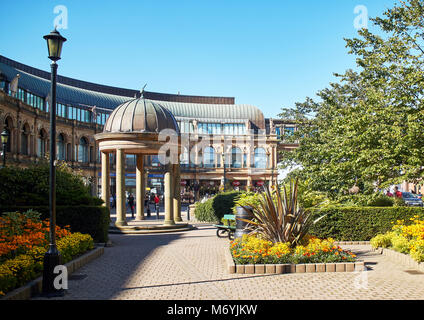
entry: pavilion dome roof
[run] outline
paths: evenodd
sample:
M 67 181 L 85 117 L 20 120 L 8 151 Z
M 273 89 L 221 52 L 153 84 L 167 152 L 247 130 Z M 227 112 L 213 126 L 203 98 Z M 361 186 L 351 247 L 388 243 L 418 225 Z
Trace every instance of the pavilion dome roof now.
M 174 116 L 169 110 L 158 103 L 141 97 L 137 99 L 132 99 L 121 104 L 110 114 L 104 126 L 103 132 L 111 133 L 116 132 L 126 133 L 130 132 L 153 133 L 158 133 L 162 130 L 167 129 L 175 130 L 179 135 L 179 128 Z

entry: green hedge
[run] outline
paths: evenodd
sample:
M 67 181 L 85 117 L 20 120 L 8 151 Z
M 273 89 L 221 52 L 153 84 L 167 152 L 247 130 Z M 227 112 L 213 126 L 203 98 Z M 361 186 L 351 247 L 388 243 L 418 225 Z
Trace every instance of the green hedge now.
M 328 215 L 310 228 L 310 234 L 322 238 L 326 238 L 330 237 L 338 241 L 367 241 L 381 233 L 385 233 L 390 230 L 396 220 L 408 220 L 415 215 L 424 216 L 424 208 L 410 207 L 331 207 L 318 210 L 313 209 L 313 216 L 314 220 L 326 214 Z
M 232 214 L 232 209 L 237 199 L 241 193 L 236 191 L 232 191 L 230 192 L 220 193 L 208 200 L 203 203 L 197 203 L 195 210 L 195 216 L 198 221 L 211 222 L 216 223 L 220 223 L 222 217 L 226 214 Z
M 71 232 L 78 232 L 91 235 L 95 242 L 103 243 L 108 241 L 108 233 L 110 222 L 110 215 L 107 207 L 99 206 L 89 206 L 82 205 L 78 206 L 56 206 L 56 224 L 62 227 L 69 224 Z M 22 207 L 24 206 L 14 207 L 10 206 L 6 207 L 0 207 L 0 212 L 13 212 L 15 211 L 24 212 L 31 209 L 41 213 L 41 219 L 48 219 L 50 215 L 49 214 L 49 206 L 32 206 Z
M 9 166 L 0 169 L 0 204 L 3 206 L 49 206 L 49 199 L 48 195 L 50 186 L 49 179 L 50 170 L 48 162 L 43 161 L 39 163 L 32 165 L 28 168 L 24 168 Z M 56 205 L 100 205 L 104 202 L 96 197 L 91 196 L 89 186 L 85 184 L 81 176 L 72 169 L 60 162 L 56 169 Z

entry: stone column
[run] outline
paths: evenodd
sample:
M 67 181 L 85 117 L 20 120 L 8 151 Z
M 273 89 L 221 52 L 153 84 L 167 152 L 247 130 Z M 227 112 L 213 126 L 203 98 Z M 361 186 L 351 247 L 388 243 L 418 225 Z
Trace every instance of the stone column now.
M 181 182 L 180 169 L 180 165 L 178 164 L 173 164 L 174 177 L 175 177 L 173 185 L 174 185 L 174 190 L 173 195 L 174 193 L 173 202 L 173 211 L 174 221 L 176 222 L 180 222 L 182 221 L 181 214 Z
M 250 191 L 252 187 L 252 177 L 250 176 L 248 176 L 247 181 L 247 191 Z
M 172 163 L 167 165 L 167 170 L 164 177 L 165 187 L 165 192 L 164 196 L 165 204 L 165 218 L 164 225 L 173 225 L 175 224 L 173 214 L 173 189 L 172 178 L 174 174 L 173 171 L 173 167 Z
M 117 149 L 116 152 L 116 223 L 115 221 L 116 226 L 127 226 L 126 218 L 126 214 L 125 183 L 125 171 L 124 166 L 125 162 L 124 153 L 122 149 Z
M 136 157 L 136 220 L 144 220 L 144 205 L 145 187 L 144 164 L 144 156 L 141 154 L 137 154 Z
M 101 195 L 102 199 L 104 202 L 103 206 L 106 206 L 110 211 L 110 167 L 109 154 L 105 152 L 101 152 L 101 185 L 102 191 Z

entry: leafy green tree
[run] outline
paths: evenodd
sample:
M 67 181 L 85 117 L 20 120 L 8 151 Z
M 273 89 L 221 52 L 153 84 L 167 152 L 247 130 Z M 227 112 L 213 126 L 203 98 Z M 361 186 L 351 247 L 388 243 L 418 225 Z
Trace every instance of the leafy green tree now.
M 348 70 L 343 74 L 334 74 L 340 82 L 334 83 L 317 93 L 319 101 L 307 98 L 305 102 L 296 104 L 294 109 L 283 108 L 280 117 L 293 120 L 298 124 L 299 130 L 289 140 L 300 140 L 300 147 L 292 152 L 283 152 L 283 167 L 299 164 L 303 170 L 296 170 L 296 175 L 309 180 L 313 189 L 325 191 L 331 194 L 347 193 L 354 185 L 358 186 L 362 192 L 369 192 L 402 181 L 416 182 L 423 178 L 424 170 L 424 111 L 423 107 L 424 73 L 423 57 L 424 53 L 424 0 L 410 0 L 406 2 L 401 1 L 385 12 L 383 17 L 371 19 L 376 27 L 381 31 L 377 34 L 365 29 L 358 31 L 359 37 L 346 40 L 349 53 L 355 55 L 358 71 Z
M 37 164 L 32 165 L 28 168 L 22 168 L 10 166 L 0 169 L 0 205 L 5 206 L 44 206 L 49 204 L 49 166 L 47 161 L 41 161 Z M 103 202 L 96 197 L 91 196 L 89 186 L 85 184 L 83 179 L 79 172 L 72 169 L 64 163 L 59 163 L 56 169 L 56 205 L 99 205 Z

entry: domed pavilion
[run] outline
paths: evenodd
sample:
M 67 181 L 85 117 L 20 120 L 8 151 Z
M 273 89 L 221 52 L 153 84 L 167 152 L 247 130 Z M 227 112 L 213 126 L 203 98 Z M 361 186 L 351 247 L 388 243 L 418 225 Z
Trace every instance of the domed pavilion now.
M 110 159 L 109 154 L 116 153 L 116 220 L 115 225 L 119 227 L 126 226 L 125 169 L 125 154 L 136 155 L 136 220 L 144 220 L 144 209 L 145 181 L 143 157 L 147 155 L 158 155 L 161 162 L 166 165 L 166 171 L 164 176 L 165 192 L 164 196 L 165 204 L 165 218 L 164 225 L 172 225 L 181 220 L 181 214 L 180 193 L 178 189 L 180 185 L 179 159 L 180 151 L 180 134 L 178 125 L 172 113 L 158 103 L 141 97 L 127 101 L 116 108 L 109 116 L 104 126 L 103 132 L 95 135 L 101 153 L 102 171 L 102 198 L 108 206 L 110 195 Z

